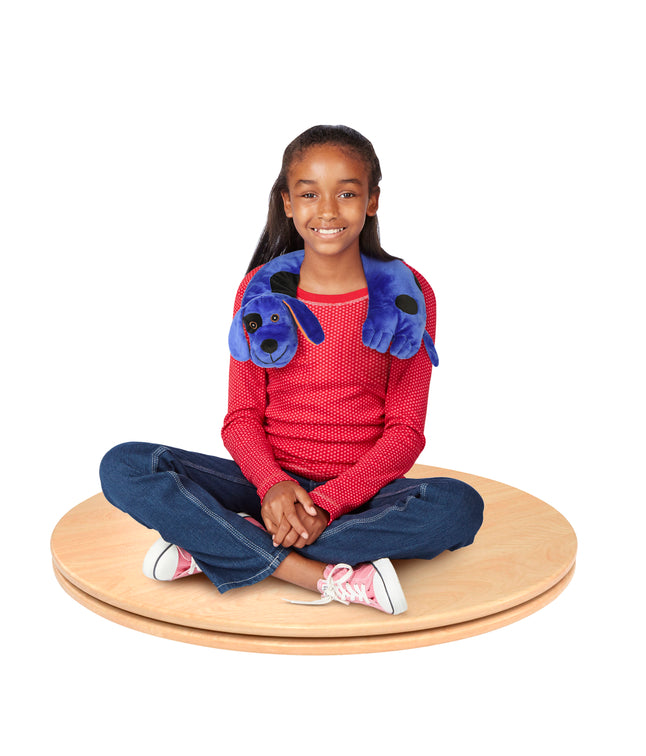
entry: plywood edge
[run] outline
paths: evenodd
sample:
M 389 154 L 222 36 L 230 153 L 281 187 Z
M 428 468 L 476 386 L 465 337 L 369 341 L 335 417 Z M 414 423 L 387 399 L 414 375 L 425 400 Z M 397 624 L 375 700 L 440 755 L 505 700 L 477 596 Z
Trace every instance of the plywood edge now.
M 571 569 L 557 584 L 541 595 L 516 607 L 479 619 L 439 628 L 377 636 L 338 638 L 295 638 L 264 636 L 254 636 L 203 630 L 176 625 L 133 614 L 104 603 L 86 594 L 70 582 L 53 567 L 57 580 L 66 593 L 80 604 L 101 616 L 123 626 L 158 637 L 212 648 L 259 653 L 294 655 L 337 655 L 371 653 L 411 649 L 450 642 L 486 633 L 518 621 L 536 612 L 557 598 L 567 586 L 573 577 L 575 564 Z

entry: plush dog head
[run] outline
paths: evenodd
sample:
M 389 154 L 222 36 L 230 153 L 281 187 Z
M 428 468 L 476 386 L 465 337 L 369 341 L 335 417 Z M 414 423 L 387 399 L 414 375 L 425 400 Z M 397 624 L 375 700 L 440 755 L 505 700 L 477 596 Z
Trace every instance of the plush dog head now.
M 250 360 L 261 367 L 282 367 L 288 364 L 296 352 L 298 344 L 298 329 L 300 328 L 306 338 L 317 345 L 325 339 L 318 319 L 300 300 L 283 294 L 267 293 L 255 297 L 244 303 L 234 318 L 229 334 L 229 346 L 232 356 L 239 361 Z
M 262 368 L 283 367 L 288 364 L 296 352 L 298 345 L 298 329 L 311 342 L 318 345 L 324 340 L 324 333 L 317 318 L 304 303 L 296 298 L 300 269 L 304 254 L 302 250 L 280 256 L 263 265 L 249 283 L 243 296 L 241 307 L 235 316 L 229 332 L 229 347 L 233 358 L 239 361 L 250 360 Z

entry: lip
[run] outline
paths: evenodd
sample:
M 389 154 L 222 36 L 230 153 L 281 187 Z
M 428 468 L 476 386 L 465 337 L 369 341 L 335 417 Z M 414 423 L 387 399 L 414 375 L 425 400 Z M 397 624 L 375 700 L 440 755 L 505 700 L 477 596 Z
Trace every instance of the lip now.
M 347 227 L 310 227 L 310 230 L 320 238 L 326 239 L 330 239 L 335 238 L 339 236 L 345 231 Z

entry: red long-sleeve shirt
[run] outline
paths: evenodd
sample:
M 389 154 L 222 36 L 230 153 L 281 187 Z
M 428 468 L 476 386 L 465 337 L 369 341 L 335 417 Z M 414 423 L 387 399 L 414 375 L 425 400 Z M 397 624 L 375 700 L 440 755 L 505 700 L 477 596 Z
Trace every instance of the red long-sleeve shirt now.
M 288 471 L 316 481 L 327 481 L 310 494 L 314 503 L 329 512 L 331 521 L 366 502 L 384 486 L 409 471 L 425 445 L 424 427 L 432 366 L 424 346 L 410 359 L 402 360 L 364 346 L 360 337 L 368 306 L 368 289 L 337 295 L 311 294 L 298 288 L 298 295 L 319 319 L 326 338 L 318 347 L 300 335 L 296 355 L 286 367 L 263 369 L 250 361 L 240 362 L 231 357 L 229 377 L 229 404 L 222 431 L 223 442 L 247 479 L 255 485 L 261 500 L 272 485 L 284 480 L 293 480 Z M 415 270 L 426 301 L 428 332 L 435 338 L 435 297 L 429 284 Z M 247 275 L 238 289 L 234 312 L 240 308 L 243 294 L 256 269 Z

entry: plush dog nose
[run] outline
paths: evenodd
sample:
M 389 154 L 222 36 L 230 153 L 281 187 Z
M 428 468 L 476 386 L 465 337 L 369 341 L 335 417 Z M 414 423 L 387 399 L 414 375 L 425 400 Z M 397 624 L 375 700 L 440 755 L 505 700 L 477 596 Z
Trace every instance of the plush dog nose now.
M 278 346 L 278 342 L 274 339 L 266 339 L 261 342 L 261 349 L 267 353 L 271 354 L 276 350 Z

